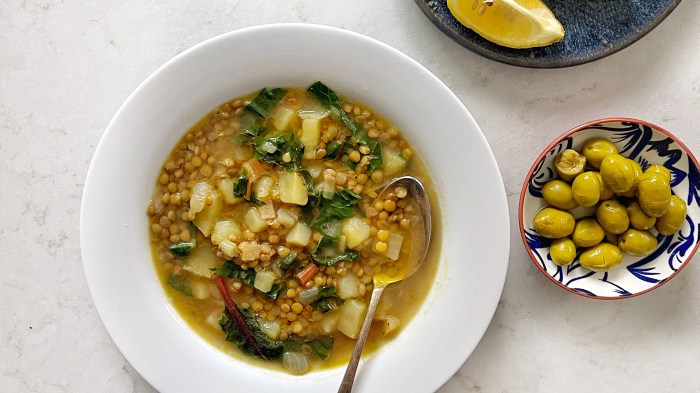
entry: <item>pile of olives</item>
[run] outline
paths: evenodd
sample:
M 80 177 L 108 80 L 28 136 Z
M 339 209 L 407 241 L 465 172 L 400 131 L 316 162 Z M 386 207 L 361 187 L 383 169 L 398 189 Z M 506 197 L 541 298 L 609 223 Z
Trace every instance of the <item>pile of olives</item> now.
M 649 230 L 653 227 L 662 235 L 671 235 L 679 230 L 685 221 L 687 206 L 682 199 L 672 194 L 670 185 L 671 175 L 668 169 L 660 165 L 652 165 L 644 172 L 638 163 L 619 154 L 616 146 L 606 139 L 594 138 L 585 143 L 581 153 L 571 149 L 565 150 L 555 158 L 555 168 L 560 179 L 552 180 L 545 184 L 542 191 L 543 197 L 549 205 L 538 212 L 534 219 L 534 228 L 543 237 L 554 239 L 550 247 L 551 260 L 559 265 L 568 265 L 576 258 L 577 248 L 584 248 L 579 259 L 582 266 L 595 271 L 606 271 L 620 264 L 624 253 L 636 256 L 648 255 L 658 246 L 657 239 Z M 589 209 L 591 216 L 576 220 L 571 210 L 581 206 Z

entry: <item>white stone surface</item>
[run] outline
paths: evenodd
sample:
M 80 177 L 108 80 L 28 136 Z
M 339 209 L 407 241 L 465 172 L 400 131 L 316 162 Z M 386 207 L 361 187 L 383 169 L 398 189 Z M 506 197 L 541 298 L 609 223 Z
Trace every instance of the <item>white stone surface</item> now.
M 553 285 L 533 266 L 523 249 L 516 224 L 518 195 L 524 176 L 539 151 L 556 136 L 585 121 L 608 116 L 636 117 L 657 123 L 677 134 L 696 154 L 700 154 L 700 27 L 700 0 L 685 0 L 662 25 L 636 44 L 606 59 L 569 69 L 547 70 L 523 69 L 495 63 L 463 49 L 437 30 L 410 0 L 298 1 L 144 1 L 4 0 L 0 2 L 0 294 L 0 392 L 153 392 L 152 388 L 130 367 L 110 340 L 92 304 L 81 266 L 78 229 L 82 186 L 95 146 L 113 114 L 134 88 L 164 62 L 185 49 L 210 37 L 246 26 L 278 22 L 306 22 L 337 26 L 372 36 L 408 54 L 431 70 L 457 94 L 478 121 L 498 160 L 507 191 L 511 218 L 511 258 L 504 292 L 491 326 L 472 356 L 439 392 L 549 392 L 560 391 L 683 392 L 700 391 L 698 368 L 700 361 L 700 265 L 694 261 L 673 281 L 642 297 L 621 301 L 592 301 L 568 293 Z

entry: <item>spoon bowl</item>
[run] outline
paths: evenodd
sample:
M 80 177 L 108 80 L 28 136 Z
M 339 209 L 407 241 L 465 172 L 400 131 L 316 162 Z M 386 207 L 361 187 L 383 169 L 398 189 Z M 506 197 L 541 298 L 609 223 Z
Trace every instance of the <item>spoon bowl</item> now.
M 374 286 L 365 318 L 348 365 L 339 389 L 337 393 L 351 393 L 360 359 L 378 303 L 384 290 L 387 286 L 401 281 L 409 277 L 417 271 L 424 261 L 430 243 L 432 224 L 429 198 L 423 184 L 417 179 L 409 175 L 393 179 L 382 189 L 376 200 L 380 200 L 388 193 L 402 188 L 406 190 L 415 209 L 419 211 L 421 215 L 419 222 L 412 223 L 413 228 L 412 244 L 408 262 L 403 264 L 396 269 L 395 274 L 389 274 L 384 270 L 373 277 Z

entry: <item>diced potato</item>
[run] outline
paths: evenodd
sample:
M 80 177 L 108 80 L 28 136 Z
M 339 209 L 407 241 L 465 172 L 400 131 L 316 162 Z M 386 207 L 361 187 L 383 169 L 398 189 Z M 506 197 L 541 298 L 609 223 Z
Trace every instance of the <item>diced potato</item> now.
M 190 287 L 193 297 L 200 300 L 207 299 L 210 295 L 209 285 L 208 281 L 200 279 L 193 279 L 189 281 Z
M 282 202 L 304 206 L 308 201 L 308 191 L 303 177 L 300 173 L 293 171 L 284 171 L 280 173 L 279 188 L 280 198 Z
M 261 329 L 270 339 L 274 340 L 278 340 L 281 330 L 280 325 L 277 321 L 273 321 L 263 320 L 260 325 Z
M 297 217 L 286 209 L 280 208 L 277 212 L 277 219 L 281 224 L 287 228 L 291 228 L 296 223 L 297 219 Z
M 312 230 L 306 225 L 300 222 L 298 222 L 289 231 L 287 235 L 286 240 L 288 244 L 302 247 L 306 247 L 309 243 L 311 239 L 312 234 Z
M 276 214 L 273 203 L 270 202 L 258 207 L 258 210 L 262 219 L 267 220 L 271 220 L 275 218 Z
M 366 313 L 367 307 L 364 302 L 357 299 L 347 299 L 340 308 L 339 313 L 340 313 L 337 324 L 337 329 L 349 337 L 353 339 L 357 338 L 363 322 Z
M 201 231 L 204 236 L 209 237 L 220 214 L 223 206 L 221 195 L 217 191 L 213 191 L 210 195 L 212 202 L 212 204 L 203 208 L 203 210 L 197 213 L 193 221 L 194 225 Z
M 383 163 L 382 168 L 384 172 L 385 176 L 390 176 L 404 170 L 408 162 L 401 156 L 401 152 L 397 149 L 385 146 L 382 146 L 382 157 Z
M 393 316 L 389 316 L 384 319 L 384 322 L 382 326 L 383 334 L 386 335 L 397 329 L 401 325 L 400 321 L 397 317 Z
M 242 236 L 242 232 L 239 224 L 234 221 L 228 220 L 221 220 L 216 223 L 210 238 L 211 242 L 215 245 L 219 245 L 222 241 L 227 240 L 232 236 L 237 237 Z
M 337 290 L 339 296 L 343 299 L 347 299 L 356 297 L 360 296 L 360 289 L 359 291 L 360 282 L 356 275 L 351 272 L 343 276 L 338 279 Z
M 245 213 L 244 220 L 249 229 L 254 232 L 260 232 L 268 227 L 268 223 L 261 217 L 260 213 L 256 207 L 252 207 Z
M 261 245 L 247 242 L 243 242 L 238 246 L 241 250 L 241 259 L 244 261 L 254 261 L 259 259 L 261 252 Z
M 370 237 L 370 226 L 361 219 L 357 217 L 352 217 L 345 222 L 342 229 L 342 234 L 346 236 L 346 246 L 351 248 L 355 248 Z
M 320 141 L 320 126 L 321 118 L 307 118 L 302 120 L 302 133 L 300 138 L 305 147 L 304 152 L 304 158 L 311 159 L 315 158 L 316 150 Z
M 277 130 L 281 131 L 285 131 L 289 126 L 292 120 L 296 116 L 295 110 L 279 105 L 271 112 L 270 116 L 273 125 Z
M 261 271 L 256 274 L 254 282 L 254 287 L 262 292 L 269 292 L 273 285 L 275 278 L 275 274 L 271 271 Z
M 322 331 L 327 334 L 331 334 L 336 330 L 337 324 L 339 317 L 340 312 L 329 312 L 331 313 L 324 314 L 320 322 Z
M 275 181 L 272 177 L 268 176 L 261 176 L 255 183 L 255 194 L 257 198 L 262 199 L 269 197 L 271 194 L 272 189 L 274 185 Z
M 396 260 L 400 257 L 400 253 L 404 238 L 403 236 L 389 231 L 389 238 L 387 242 L 388 247 L 385 254 L 388 258 L 392 260 Z
M 230 178 L 226 178 L 220 180 L 218 184 L 219 191 L 223 197 L 224 201 L 229 204 L 235 204 L 240 202 L 244 200 L 242 197 L 238 198 L 234 196 L 233 189 L 236 181 Z
M 224 261 L 214 254 L 209 247 L 203 246 L 195 248 L 187 259 L 183 269 L 197 276 L 208 278 L 212 278 L 212 269 L 216 269 L 222 265 Z

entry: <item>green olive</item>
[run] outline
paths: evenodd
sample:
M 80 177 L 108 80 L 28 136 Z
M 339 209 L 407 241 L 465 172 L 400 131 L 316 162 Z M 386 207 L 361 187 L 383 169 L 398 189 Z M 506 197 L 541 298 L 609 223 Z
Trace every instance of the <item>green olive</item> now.
M 682 199 L 675 195 L 673 195 L 670 199 L 668 210 L 663 216 L 657 218 L 655 226 L 658 232 L 663 235 L 668 236 L 680 230 L 685 222 L 687 207 L 686 203 Z
M 643 211 L 648 215 L 654 217 L 660 217 L 664 215 L 668 209 L 671 197 L 671 193 L 670 184 L 667 177 L 662 173 L 646 170 L 640 178 L 637 189 L 638 202 Z
M 588 171 L 590 172 L 585 172 L 577 176 L 572 183 L 572 187 L 573 197 L 577 204 L 583 206 L 593 206 L 600 200 L 601 188 L 598 178 L 594 172 Z
M 571 185 L 561 180 L 552 180 L 545 184 L 542 190 L 543 197 L 547 203 L 557 208 L 566 210 L 575 208 L 577 205 L 573 198 Z
M 598 179 L 600 183 L 601 189 L 599 201 L 602 201 L 610 199 L 615 195 L 613 191 L 602 181 L 602 178 L 599 172 L 593 172 L 596 176 Z
M 567 238 L 558 239 L 553 241 L 550 246 L 550 255 L 553 262 L 560 266 L 569 265 L 575 259 L 576 253 L 576 247 L 574 243 L 571 239 L 567 237 Z
M 588 247 L 593 246 L 601 242 L 605 236 L 605 232 L 600 224 L 594 218 L 587 218 L 576 222 L 573 233 L 571 237 L 576 246 L 581 247 Z
M 582 152 L 589 164 L 596 169 L 600 168 L 602 162 L 605 157 L 611 154 L 617 154 L 619 149 L 611 142 L 602 138 L 593 138 L 586 142 L 583 147 Z
M 658 243 L 655 237 L 649 232 L 644 230 L 642 231 L 630 228 L 618 237 L 618 245 L 621 250 L 629 255 L 638 256 L 644 256 L 649 254 L 657 247 Z
M 621 203 L 615 200 L 609 200 L 601 203 L 596 209 L 596 218 L 598 222 L 607 232 L 614 234 L 620 234 L 624 232 L 628 229 L 630 221 L 627 210 Z
M 670 170 L 662 165 L 651 165 L 647 170 L 647 171 L 655 173 L 660 173 L 665 174 L 669 182 L 670 182 L 671 178 L 671 175 Z
M 584 267 L 594 271 L 606 271 L 622 263 L 623 255 L 620 249 L 615 245 L 604 242 L 589 248 L 580 254 L 580 264 Z
M 632 201 L 627 209 L 628 214 L 631 226 L 639 230 L 647 230 L 654 226 L 657 219 L 648 215 L 642 210 L 637 201 Z
M 630 164 L 632 165 L 634 170 L 636 174 L 637 180 L 643 173 L 643 171 L 641 167 L 636 161 L 629 159 Z M 635 182 L 635 185 L 629 190 L 625 192 L 618 194 L 620 195 L 628 198 L 632 198 L 636 197 L 636 193 L 637 185 Z
M 635 187 L 637 183 L 637 174 L 630 160 L 618 154 L 608 154 L 603 160 L 600 167 L 600 173 L 604 182 L 608 185 L 613 192 L 618 193 L 624 193 Z
M 534 229 L 543 237 L 556 239 L 568 236 L 573 232 L 575 223 L 573 215 L 568 212 L 554 208 L 548 207 L 539 211 L 534 218 Z
M 566 149 L 555 158 L 555 168 L 560 178 L 565 181 L 570 182 L 577 176 L 583 172 L 586 162 L 586 158 L 580 155 L 577 151 L 570 149 Z

